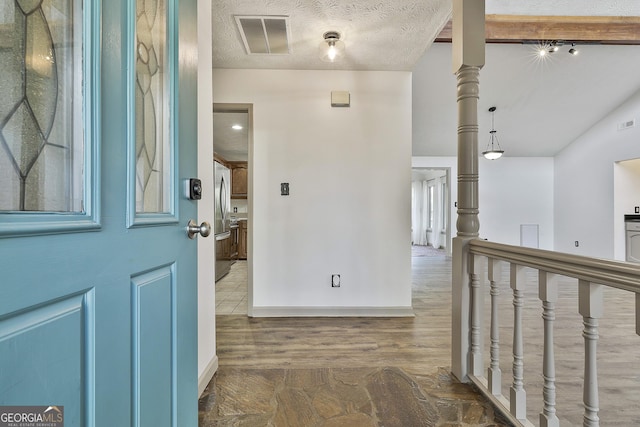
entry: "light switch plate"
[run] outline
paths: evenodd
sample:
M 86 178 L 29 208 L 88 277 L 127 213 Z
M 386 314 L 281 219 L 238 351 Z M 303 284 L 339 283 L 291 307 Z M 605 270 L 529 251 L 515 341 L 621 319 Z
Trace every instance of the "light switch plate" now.
M 284 196 L 288 196 L 289 194 L 289 183 L 281 183 L 281 195 Z

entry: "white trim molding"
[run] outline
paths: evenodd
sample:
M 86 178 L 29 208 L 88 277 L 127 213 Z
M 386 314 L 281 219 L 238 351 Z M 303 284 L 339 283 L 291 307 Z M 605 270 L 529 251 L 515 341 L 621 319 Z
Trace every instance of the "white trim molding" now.
M 211 360 L 203 372 L 198 379 L 198 397 L 200 397 L 218 369 L 219 363 L 218 358 L 216 354 Z
M 411 306 L 405 307 L 308 307 L 254 307 L 252 311 L 252 317 L 414 317 L 415 315 Z

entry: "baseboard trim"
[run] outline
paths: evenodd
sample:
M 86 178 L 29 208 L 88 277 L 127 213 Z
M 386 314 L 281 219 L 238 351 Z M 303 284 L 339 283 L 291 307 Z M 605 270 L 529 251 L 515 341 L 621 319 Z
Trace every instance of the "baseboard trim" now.
M 198 380 L 198 397 L 200 397 L 209 383 L 213 377 L 218 368 L 218 358 L 216 354 L 211 360 Z
M 251 317 L 415 317 L 412 307 L 255 307 L 254 305 Z

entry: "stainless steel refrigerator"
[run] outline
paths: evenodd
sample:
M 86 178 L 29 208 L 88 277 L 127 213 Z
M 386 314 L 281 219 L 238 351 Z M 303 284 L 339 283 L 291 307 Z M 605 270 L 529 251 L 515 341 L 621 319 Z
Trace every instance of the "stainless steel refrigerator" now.
M 228 253 L 229 241 L 231 236 L 230 227 L 229 214 L 231 201 L 230 194 L 230 170 L 226 167 L 218 162 L 214 162 L 215 166 L 214 172 L 215 188 L 215 199 L 214 203 L 215 215 L 215 223 L 214 227 L 216 246 L 215 279 L 217 281 L 228 273 L 233 262 Z

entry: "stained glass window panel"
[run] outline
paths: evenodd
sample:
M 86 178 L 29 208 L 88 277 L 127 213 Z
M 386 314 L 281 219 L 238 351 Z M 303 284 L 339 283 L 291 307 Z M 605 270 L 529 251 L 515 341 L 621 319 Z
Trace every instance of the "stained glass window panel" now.
M 136 156 L 136 213 L 165 213 L 170 211 L 170 186 L 171 182 L 169 120 L 169 93 L 167 79 L 166 48 L 167 48 L 166 5 L 165 0 L 136 0 L 136 50 L 135 122 Z
M 5 0 L 0 3 L 0 37 L 2 44 L 0 51 L 0 160 L 0 212 L 83 212 L 84 139 L 82 132 L 82 18 L 81 0 Z

